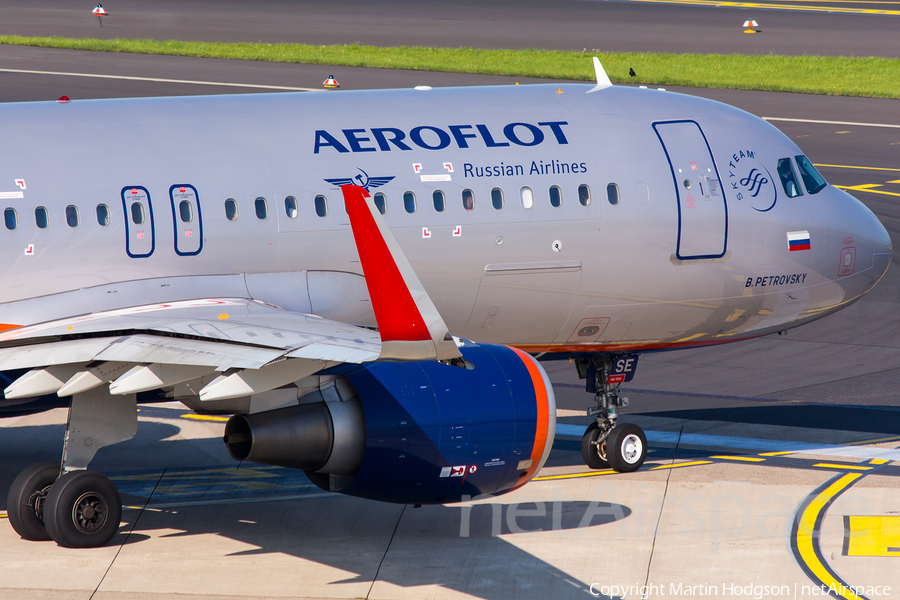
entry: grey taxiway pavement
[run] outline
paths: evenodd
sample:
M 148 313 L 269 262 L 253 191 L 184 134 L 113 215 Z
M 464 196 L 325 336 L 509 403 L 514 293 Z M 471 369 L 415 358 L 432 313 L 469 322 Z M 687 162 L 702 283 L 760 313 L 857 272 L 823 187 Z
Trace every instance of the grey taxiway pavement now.
M 812 596 L 819 584 L 861 586 L 869 599 L 900 595 L 900 430 L 898 309 L 900 276 L 893 267 L 873 292 L 836 315 L 779 336 L 713 348 L 645 355 L 628 394 L 632 404 L 625 418 L 647 429 L 651 449 L 646 466 L 636 473 L 589 472 L 580 462 L 580 433 L 589 401 L 568 362 L 548 363 L 560 407 L 560 428 L 553 454 L 540 479 L 509 495 L 464 506 L 394 506 L 321 493 L 298 472 L 230 461 L 221 442 L 222 421 L 192 417 L 181 405 L 144 406 L 136 439 L 100 451 L 92 467 L 113 477 L 127 505 L 120 534 L 108 547 L 84 551 L 21 541 L 0 518 L 0 595 L 6 598 L 485 598 L 640 598 L 643 585 L 652 597 Z M 334 74 L 344 89 L 429 85 L 513 84 L 516 80 L 445 74 L 249 63 L 165 57 L 130 56 L 0 47 L 0 78 L 0 101 L 44 99 L 274 91 L 221 84 L 319 88 L 326 75 Z M 767 118 L 798 142 L 831 182 L 848 188 L 879 215 L 894 239 L 900 239 L 900 112 L 896 101 L 708 90 L 683 90 L 727 101 Z M 66 413 L 64 409 L 0 420 L 0 489 L 5 490 L 22 467 L 34 462 L 59 460 Z
M 101 22 L 89 12 L 94 7 L 65 0 L 0 0 L 0 34 L 14 35 L 272 43 L 406 45 L 441 47 L 519 48 L 601 51 L 843 55 L 898 57 L 897 30 L 898 6 L 889 0 L 772 0 L 765 2 L 730 2 L 726 0 L 623 0 L 619 1 L 575 0 L 457 0 L 449 3 L 432 0 L 260 0 L 159 0 L 140 2 L 110 0 L 104 4 L 110 15 Z M 759 35 L 744 35 L 743 21 L 757 19 Z

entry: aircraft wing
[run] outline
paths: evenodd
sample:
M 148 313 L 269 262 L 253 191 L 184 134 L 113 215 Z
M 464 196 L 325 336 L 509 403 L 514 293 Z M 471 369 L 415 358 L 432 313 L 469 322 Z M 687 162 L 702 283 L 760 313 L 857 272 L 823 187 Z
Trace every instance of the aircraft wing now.
M 262 302 L 242 299 L 203 299 L 143 306 L 84 315 L 7 331 L 0 334 L 0 371 L 29 368 L 34 370 L 17 380 L 4 392 L 8 399 L 56 392 L 62 395 L 75 394 L 112 381 L 112 393 L 134 393 L 177 383 L 215 372 L 235 371 L 210 383 L 199 396 L 206 400 L 229 398 L 276 388 L 338 363 L 360 363 L 376 359 L 382 350 L 378 332 L 305 314 L 293 313 Z

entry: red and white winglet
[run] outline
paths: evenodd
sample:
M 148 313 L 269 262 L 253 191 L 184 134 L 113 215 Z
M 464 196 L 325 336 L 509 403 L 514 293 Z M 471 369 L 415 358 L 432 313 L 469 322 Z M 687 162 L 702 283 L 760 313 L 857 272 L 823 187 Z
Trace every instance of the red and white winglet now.
M 448 360 L 462 356 L 447 327 L 364 187 L 345 185 L 340 187 L 345 200 L 354 237 L 383 345 L 379 359 L 401 361 Z

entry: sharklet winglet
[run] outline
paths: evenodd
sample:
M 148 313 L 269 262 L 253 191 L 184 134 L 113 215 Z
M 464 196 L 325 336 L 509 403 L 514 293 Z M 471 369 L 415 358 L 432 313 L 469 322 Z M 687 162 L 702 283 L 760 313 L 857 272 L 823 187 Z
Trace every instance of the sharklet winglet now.
M 370 196 L 363 187 L 342 184 L 341 188 L 382 342 L 380 360 L 412 361 L 433 360 L 445 360 L 462 357 L 458 347 L 449 335 L 447 327 L 383 219 Z
M 586 93 L 590 93 L 611 87 L 613 85 L 598 58 L 596 55 L 593 59 L 593 64 L 595 72 L 595 76 L 597 81 L 597 85 Z

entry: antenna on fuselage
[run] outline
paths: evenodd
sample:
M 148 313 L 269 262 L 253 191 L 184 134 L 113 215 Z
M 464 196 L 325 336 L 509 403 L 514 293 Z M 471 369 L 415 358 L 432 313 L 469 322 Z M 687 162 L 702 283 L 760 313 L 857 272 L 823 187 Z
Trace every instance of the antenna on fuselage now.
M 597 82 L 596 86 L 586 93 L 590 93 L 611 87 L 613 85 L 596 55 L 593 59 L 593 63 Z

